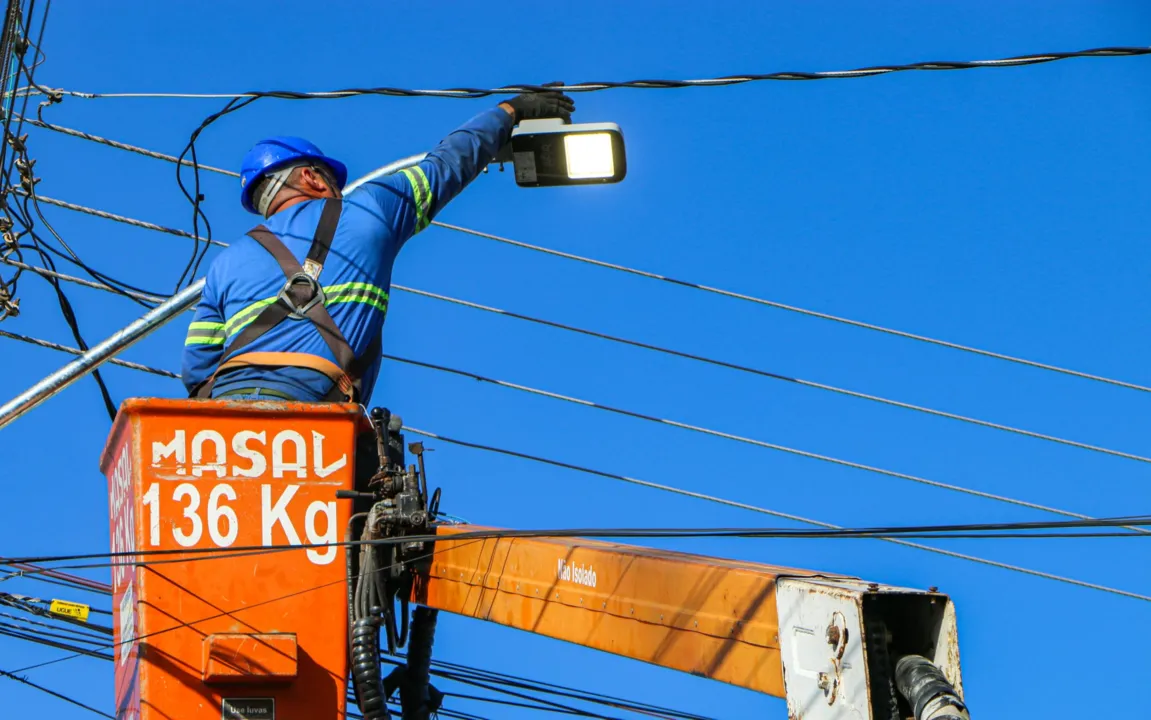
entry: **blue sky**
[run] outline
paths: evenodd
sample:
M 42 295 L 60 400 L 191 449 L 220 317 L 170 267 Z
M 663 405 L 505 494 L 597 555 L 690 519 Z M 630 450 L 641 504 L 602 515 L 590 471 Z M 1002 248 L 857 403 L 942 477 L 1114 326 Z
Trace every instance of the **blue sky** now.
M 810 308 L 1149 385 L 1146 274 L 1148 264 L 1150 59 L 1071 60 L 1037 67 L 670 91 L 621 90 L 578 96 L 577 121 L 617 121 L 626 135 L 630 173 L 619 186 L 519 190 L 510 173 L 485 175 L 441 214 L 446 222 Z M 693 78 L 747 72 L 842 69 L 884 63 L 981 58 L 1112 45 L 1146 45 L 1151 8 L 1140 2 L 794 3 L 464 3 L 58 2 L 52 8 L 38 81 L 91 92 L 485 86 L 516 82 Z M 1140 464 L 619 346 L 394 292 L 384 344 L 393 353 L 777 443 L 1093 515 L 1146 512 L 1148 471 Z M 999 362 L 582 265 L 433 227 L 405 247 L 394 273 L 398 283 L 813 380 L 1146 455 L 1151 398 L 1140 393 Z M 535 397 L 417 368 L 386 363 L 374 397 L 417 427 L 652 480 L 842 525 L 1038 520 L 1040 513 Z M 1098 708 L 1093 689 L 1115 683 L 1116 659 L 1131 656 L 1129 628 L 1151 623 L 1151 606 L 1143 602 L 871 541 L 726 541 L 666 543 L 690 551 L 852 574 L 886 583 L 939 587 L 957 602 L 966 694 L 977 718 L 1085 716 Z M 0 433 L 7 477 L 0 512 L 0 555 L 97 551 L 108 548 L 106 485 L 96 465 L 109 426 L 94 382 L 86 379 Z M 444 488 L 444 507 L 475 522 L 512 527 L 781 525 L 767 517 L 434 442 L 430 477 Z M 360 98 L 309 102 L 264 100 L 215 124 L 199 142 L 201 162 L 234 169 L 250 144 L 265 134 L 303 134 L 360 173 L 423 149 L 494 100 Z M 786 717 L 779 700 L 469 620 L 441 621 L 437 657 L 723 717 Z M 171 226 L 191 226 L 171 165 L 33 128 L 30 145 L 43 194 Z M 1148 551 L 1140 541 L 952 541 L 943 547 L 1141 593 L 1151 593 Z M 186 241 L 52 208 L 48 219 L 93 266 L 146 287 L 169 291 L 190 250 Z M 175 154 L 219 100 L 67 99 L 44 116 L 66 126 Z M 113 704 L 110 668 L 82 658 L 30 676 L 103 709 Z M 29 277 L 21 281 L 22 316 L 2 323 L 6 330 L 72 343 L 47 284 Z M 88 341 L 104 337 L 137 316 L 137 307 L 99 291 L 74 288 L 71 295 Z M 65 361 L 58 353 L 5 340 L 2 394 L 9 398 Z M 232 179 L 205 174 L 206 209 L 219 239 L 230 240 L 250 228 Z M 177 370 L 185 326 L 176 322 L 129 351 L 126 358 Z M 105 375 L 115 397 L 179 394 L 179 383 L 112 367 Z M 20 716 L 39 708 L 65 720 L 89 714 L 7 681 L 0 696 Z M 60 652 L 0 638 L 0 670 L 56 656 Z M 14 592 L 47 592 L 12 581 Z

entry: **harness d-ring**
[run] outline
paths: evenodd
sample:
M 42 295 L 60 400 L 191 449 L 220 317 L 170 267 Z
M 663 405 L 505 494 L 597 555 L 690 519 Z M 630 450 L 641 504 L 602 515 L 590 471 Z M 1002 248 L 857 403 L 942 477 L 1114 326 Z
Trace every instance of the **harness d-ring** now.
M 279 292 L 278 299 L 284 302 L 289 309 L 290 313 L 285 319 L 294 320 L 304 320 L 309 310 L 319 303 L 324 303 L 326 299 L 323 288 L 316 279 L 304 272 L 298 272 L 291 276 Z M 298 282 L 302 282 L 311 288 L 311 299 L 302 306 L 297 306 L 290 295 L 290 291 Z

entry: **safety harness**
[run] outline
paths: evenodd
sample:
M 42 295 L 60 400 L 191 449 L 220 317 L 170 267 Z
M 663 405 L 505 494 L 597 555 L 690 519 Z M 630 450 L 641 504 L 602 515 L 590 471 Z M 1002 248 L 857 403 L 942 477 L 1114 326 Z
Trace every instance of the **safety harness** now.
M 354 352 L 326 308 L 324 291 L 318 281 L 341 215 L 342 200 L 327 198 L 303 268 L 278 237 L 261 224 L 247 233 L 274 257 L 287 278 L 275 301 L 264 308 L 225 349 L 222 357 L 231 357 L 220 365 L 209 379 L 193 391 L 192 397 L 209 398 L 220 373 L 245 366 L 308 368 L 326 375 L 335 383 L 323 401 L 332 402 L 358 402 L 362 376 L 380 351 L 380 338 L 378 333 L 360 358 L 356 358 Z M 250 352 L 235 354 L 284 321 L 308 320 L 314 324 L 336 359 L 335 363 L 316 355 L 294 352 Z

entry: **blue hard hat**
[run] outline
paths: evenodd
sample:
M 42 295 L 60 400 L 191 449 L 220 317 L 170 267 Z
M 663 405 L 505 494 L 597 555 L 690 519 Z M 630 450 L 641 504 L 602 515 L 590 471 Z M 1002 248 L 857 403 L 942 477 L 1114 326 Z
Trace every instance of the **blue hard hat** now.
M 258 214 L 251 200 L 251 188 L 263 175 L 280 167 L 287 163 L 298 160 L 314 160 L 328 166 L 334 174 L 341 190 L 347 181 L 347 167 L 342 163 L 327 156 L 314 144 L 303 138 L 288 136 L 276 136 L 262 140 L 251 148 L 244 158 L 241 167 L 241 204 L 247 211 Z

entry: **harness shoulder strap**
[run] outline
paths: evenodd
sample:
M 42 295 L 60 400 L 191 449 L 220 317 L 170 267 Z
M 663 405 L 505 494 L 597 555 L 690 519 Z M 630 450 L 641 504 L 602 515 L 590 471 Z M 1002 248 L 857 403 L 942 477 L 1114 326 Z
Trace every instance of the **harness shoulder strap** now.
M 277 236 L 262 225 L 247 233 L 277 260 L 287 280 L 276 301 L 268 305 L 224 350 L 223 357 L 232 359 L 221 364 L 211 378 L 196 390 L 195 397 L 210 397 L 216 378 L 222 370 L 240 365 L 267 364 L 269 359 L 288 360 L 294 353 L 236 353 L 286 319 L 298 320 L 307 319 L 314 324 L 335 357 L 342 375 L 335 378 L 331 372 L 324 372 L 335 380 L 340 396 L 353 397 L 360 376 L 367 365 L 358 362 L 352 349 L 324 305 L 324 293 L 318 281 L 340 218 L 342 201 L 338 199 L 327 199 L 303 268 Z M 316 369 L 313 362 L 277 362 L 271 364 L 301 366 Z M 261 363 L 255 357 L 243 362 L 233 362 L 247 355 L 261 355 Z M 378 347 L 378 336 L 373 342 L 373 347 Z M 370 347 L 364 357 L 370 357 L 372 352 Z

